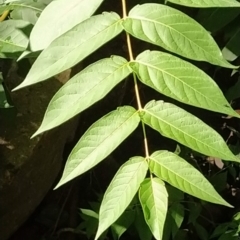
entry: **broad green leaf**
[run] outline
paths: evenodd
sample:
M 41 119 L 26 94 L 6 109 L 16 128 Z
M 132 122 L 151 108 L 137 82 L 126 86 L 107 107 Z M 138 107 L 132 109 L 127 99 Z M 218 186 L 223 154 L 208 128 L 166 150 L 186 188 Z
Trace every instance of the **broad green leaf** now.
M 28 22 L 20 20 L 8 20 L 6 21 L 0 22 L 0 58 L 12 58 L 17 57 L 26 49 L 28 44 L 28 40 L 27 33 L 30 32 L 30 26 Z
M 145 219 L 150 229 L 154 236 L 157 240 L 161 240 L 162 239 L 164 224 L 166 218 L 168 206 L 168 194 L 164 185 L 164 182 L 157 178 L 153 178 L 149 179 L 149 178 L 144 180 L 144 181 L 141 185 L 139 192 L 139 197 L 140 201 L 143 211 Z
M 73 66 L 82 60 L 101 46 L 113 38 L 117 35 L 122 31 L 121 20 L 119 16 L 115 13 L 109 13 L 105 12 L 105 13 L 91 17 L 85 21 L 81 23 L 75 27 L 52 42 L 48 48 L 43 51 L 34 63 L 27 76 L 23 83 L 18 86 L 15 90 L 23 87 L 43 81 Z
M 166 0 L 169 2 L 173 3 L 190 7 L 202 8 L 219 7 L 240 7 L 240 3 L 234 0 Z
M 112 56 L 111 58 L 103 59 L 89 66 L 69 80 L 66 84 L 62 86 L 60 90 L 56 93 L 49 104 L 47 109 L 42 123 L 39 129 L 34 135 L 35 136 L 38 134 L 53 128 L 65 122 L 76 115 L 89 107 L 102 98 L 115 86 L 122 80 L 129 75 L 131 71 L 128 66 L 128 62 L 124 58 L 116 56 Z
M 221 51 L 210 34 L 198 23 L 196 21 L 185 14 L 177 10 L 167 6 L 159 4 L 152 4 L 137 5 L 130 11 L 128 16 L 123 22 L 124 29 L 133 36 L 140 39 L 162 47 L 169 51 L 194 60 L 201 61 L 206 61 L 216 65 L 229 68 L 237 68 L 226 61 L 223 57 Z
M 30 43 L 32 51 L 38 51 L 44 49 L 49 46 L 51 42 L 91 16 L 96 10 L 103 1 L 104 0 L 70 0 L 72 1 L 64 0 L 60 0 L 56 1 L 52 1 L 44 10 L 32 31 L 30 37 Z M 78 36 L 75 40 L 76 41 L 80 40 Z M 81 33 L 82 36 L 86 33 Z M 77 28 L 75 31 L 79 31 Z M 64 42 L 67 40 L 65 38 Z M 41 38 L 41 41 L 38 39 Z M 89 30 L 89 28 L 86 29 Z
M 113 179 L 105 192 L 103 200 L 100 208 L 99 217 L 99 225 L 95 239 L 98 239 L 101 234 L 119 218 L 130 203 L 137 192 L 146 175 L 148 168 L 147 160 L 142 157 L 133 157 L 128 161 L 124 164 L 121 167 L 115 175 Z
M 166 53 L 155 51 L 145 51 L 138 56 L 134 61 L 130 63 L 130 67 L 136 72 L 140 80 L 145 84 L 165 95 L 187 104 L 225 114 L 235 116 L 240 118 L 240 115 L 234 111 L 215 82 L 207 74 L 190 63 L 174 56 Z
M 159 132 L 162 135 L 177 141 L 182 144 L 192 149 L 208 156 L 217 157 L 226 160 L 230 160 L 240 162 L 240 159 L 235 156 L 229 149 L 225 142 L 222 138 L 217 132 L 207 125 L 202 121 L 193 115 L 182 109 L 172 104 L 161 101 L 150 101 L 144 108 L 142 113 L 140 113 L 143 122 Z
M 158 177 L 167 182 L 171 185 L 191 195 L 206 201 L 231 207 L 233 207 L 225 201 L 216 191 L 207 179 L 196 169 L 190 164 L 186 161 L 177 155 L 173 153 L 166 151 L 155 151 L 149 158 L 150 162 L 149 163 L 150 170 Z
M 118 109 L 111 112 L 100 119 L 90 126 L 73 149 L 69 156 L 61 179 L 56 188 L 62 185 L 76 177 L 84 173 L 99 163 L 104 159 L 125 139 L 135 130 L 138 125 L 140 121 L 137 111 L 133 108 L 129 106 L 125 106 L 123 107 L 119 107 Z

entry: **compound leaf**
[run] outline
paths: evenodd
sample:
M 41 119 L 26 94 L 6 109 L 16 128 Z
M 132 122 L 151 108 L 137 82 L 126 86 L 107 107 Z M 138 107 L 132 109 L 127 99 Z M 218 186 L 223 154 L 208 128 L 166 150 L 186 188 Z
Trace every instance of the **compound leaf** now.
M 231 205 L 226 202 L 216 191 L 207 179 L 196 169 L 190 164 L 186 161 L 177 155 L 173 153 L 166 151 L 156 151 L 148 158 L 150 159 L 149 166 L 151 171 L 158 177 L 167 182 L 171 185 L 191 195 L 206 201 L 231 207 Z
M 234 0 L 167 0 L 167 1 L 175 4 L 182 5 L 190 7 L 202 8 L 219 7 L 240 7 L 240 3 Z
M 148 169 L 148 165 L 146 161 L 143 157 L 133 157 L 128 161 L 124 164 L 123 164 L 114 177 L 107 189 L 104 195 L 99 214 L 99 225 L 97 233 L 95 239 L 98 239 L 101 234 L 111 225 L 118 219 L 130 203 L 137 192 L 146 175 Z
M 240 159 L 231 152 L 225 142 L 219 134 L 214 130 L 199 119 L 186 111 L 172 104 L 161 101 L 150 101 L 144 108 L 142 113 L 140 113 L 143 122 L 159 132 L 162 135 L 177 141 L 186 146 L 192 149 L 208 156 L 217 157 L 221 159 L 235 161 L 240 162 Z
M 222 55 L 221 51 L 210 34 L 198 23 L 196 21 L 180 11 L 164 5 L 151 3 L 149 4 L 137 5 L 130 11 L 128 17 L 125 18 L 123 22 L 123 26 L 126 31 L 135 37 L 145 41 L 162 47 L 169 51 L 194 60 L 201 61 L 206 61 L 213 64 L 229 68 L 237 68 L 226 61 Z
M 118 109 L 111 112 L 100 119 L 90 126 L 73 149 L 69 156 L 61 179 L 56 188 L 62 185 L 76 177 L 84 173 L 96 165 L 104 159 L 126 138 L 135 130 L 139 123 L 140 119 L 137 111 L 133 108 L 129 106 L 125 106 L 123 107 L 119 107 Z
M 18 86 L 15 90 L 33 84 L 43 81 L 73 66 L 93 52 L 101 46 L 110 40 L 117 35 L 122 31 L 121 20 L 119 16 L 115 12 L 109 13 L 105 12 L 105 13 L 91 17 L 73 28 L 69 31 L 62 35 L 51 43 L 50 46 L 43 51 L 34 63 L 27 76 L 23 83 Z
M 131 62 L 130 66 L 137 74 L 140 80 L 145 84 L 165 95 L 187 104 L 217 112 L 220 112 L 229 115 L 235 116 L 240 118 L 240 115 L 234 111 L 215 82 L 206 74 L 201 70 L 190 63 L 174 56 L 166 53 L 155 51 L 145 51 L 138 56 L 135 61 Z
M 149 178 L 144 180 L 144 181 L 141 185 L 139 192 L 139 197 L 140 201 L 143 211 L 145 219 L 150 229 L 154 236 L 157 240 L 161 240 L 162 239 L 164 224 L 166 218 L 168 206 L 168 194 L 167 192 L 163 181 L 157 178 L 153 178 L 149 179 Z
M 104 0 L 73 0 L 69 1 L 67 0 L 59 0 L 57 1 L 53 1 L 45 8 L 36 24 L 31 33 L 30 38 L 30 45 L 32 51 L 38 51 L 44 49 L 49 46 L 51 42 L 78 24 L 90 17 Z M 41 41 L 38 40 L 41 39 Z
M 128 66 L 128 62 L 124 58 L 116 56 L 113 56 L 110 58 L 103 59 L 89 66 L 69 80 L 66 84 L 61 87 L 60 89 L 54 96 L 50 102 L 45 114 L 43 121 L 39 129 L 33 136 L 53 128 L 65 122 L 76 115 L 89 107 L 102 98 L 115 86 L 128 75 L 132 72 Z

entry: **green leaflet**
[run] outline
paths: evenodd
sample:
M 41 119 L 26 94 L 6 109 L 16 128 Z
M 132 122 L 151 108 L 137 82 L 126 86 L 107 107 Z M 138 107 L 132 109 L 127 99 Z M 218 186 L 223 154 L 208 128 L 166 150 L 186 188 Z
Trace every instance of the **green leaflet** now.
M 140 201 L 143 211 L 145 219 L 150 229 L 154 236 L 157 240 L 161 240 L 162 239 L 164 224 L 166 218 L 168 205 L 168 195 L 163 181 L 157 178 L 148 178 L 144 180 L 144 181 L 141 185 L 139 192 L 139 197 Z
M 115 12 L 109 13 L 105 12 L 105 13 L 91 17 L 73 28 L 69 31 L 62 35 L 51 43 L 50 46 L 43 51 L 34 63 L 27 76 L 23 83 L 18 86 L 15 90 L 43 81 L 73 66 L 93 52 L 101 46 L 113 38 L 117 35 L 122 31 L 121 20 L 119 16 Z
M 124 164 L 121 167 L 116 174 L 105 192 L 103 200 L 100 208 L 99 217 L 99 225 L 95 239 L 98 239 L 101 234 L 111 225 L 118 219 L 130 203 L 137 192 L 146 175 L 148 169 L 148 165 L 146 161 L 143 157 L 133 157 L 128 161 Z
M 104 0 L 70 0 L 72 1 L 64 0 L 59 0 L 57 1 L 52 1 L 44 10 L 32 31 L 30 37 L 30 43 L 32 51 L 38 51 L 44 49 L 49 46 L 51 42 L 71 29 L 77 25 L 91 16 L 103 1 Z M 40 37 L 44 34 L 44 38 Z M 41 38 L 41 41 L 38 39 Z
M 149 166 L 151 171 L 158 177 L 167 182 L 173 186 L 187 193 L 203 200 L 218 204 L 225 205 L 223 206 L 233 207 L 225 201 L 216 191 L 213 187 L 201 173 L 190 164 L 186 161 L 177 155 L 173 153 L 166 151 L 157 151 L 152 154 L 149 159 L 150 159 Z
M 96 165 L 103 160 L 122 142 L 135 130 L 139 123 L 140 119 L 137 111 L 133 108 L 129 106 L 120 107 L 116 110 L 111 112 L 100 119 L 90 126 L 89 128 L 80 139 L 70 154 L 66 163 L 62 178 L 56 187 L 57 188 L 62 185 L 76 177 L 84 173 Z
M 173 3 L 190 7 L 204 8 L 217 7 L 240 7 L 240 3 L 234 0 L 168 0 L 166 1 L 171 2 Z
M 0 22 L 0 58 L 15 58 L 19 56 L 27 47 L 28 43 L 28 39 L 27 35 L 31 28 L 29 23 L 25 21 L 21 20 L 8 20 L 6 21 Z
M 92 64 L 76 75 L 72 78 L 64 85 L 61 88 L 54 96 L 50 102 L 45 114 L 43 121 L 39 129 L 33 136 L 53 128 L 65 122 L 76 115 L 89 107 L 102 98 L 114 87 L 121 81 L 129 75 L 131 71 L 128 66 L 128 62 L 124 58 L 116 56 L 112 56 L 111 58 L 102 59 L 97 62 Z
M 226 61 L 223 57 L 221 51 L 209 33 L 198 23 L 196 21 L 185 14 L 177 10 L 167 6 L 159 4 L 145 4 L 136 6 L 129 12 L 129 16 L 123 21 L 123 26 L 126 31 L 135 37 L 145 41 L 162 47 L 169 51 L 194 60 L 201 61 L 206 61 L 216 65 L 229 68 L 237 68 Z
M 13 10 L 12 14 L 11 12 L 11 17 L 13 14 L 13 19 L 18 19 L 27 21 L 33 24 L 36 22 L 31 20 L 34 18 L 27 16 L 27 12 L 28 14 L 32 14 L 35 13 L 36 15 L 41 13 L 45 6 L 46 5 L 40 2 L 36 2 L 32 0 L 26 0 L 23 2 L 19 1 L 12 3 L 8 5 L 0 6 L 0 16 L 4 11 L 9 10 Z M 14 15 L 15 17 L 18 12 L 19 17 L 21 14 L 21 18 L 15 18 Z M 37 19 L 37 15 L 35 19 L 35 20 Z
M 214 130 L 199 119 L 193 115 L 182 109 L 172 104 L 161 101 L 150 101 L 144 108 L 142 113 L 140 114 L 143 122 L 159 132 L 162 135 L 177 141 L 186 146 L 192 149 L 208 156 L 217 157 L 226 160 L 230 160 L 240 162 L 240 159 L 233 154 L 229 149 L 225 142 L 219 134 Z
M 204 72 L 193 65 L 181 59 L 166 53 L 155 51 L 145 51 L 136 58 L 136 60 L 130 63 L 130 67 L 136 72 L 140 80 L 145 84 L 165 95 L 187 104 L 213 111 L 222 113 L 240 118 L 240 115 L 234 111 L 215 82 L 206 74 Z

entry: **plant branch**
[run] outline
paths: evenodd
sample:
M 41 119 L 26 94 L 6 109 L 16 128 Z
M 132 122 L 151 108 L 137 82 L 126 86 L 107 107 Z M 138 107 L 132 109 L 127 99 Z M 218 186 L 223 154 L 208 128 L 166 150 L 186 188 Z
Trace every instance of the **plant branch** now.
M 141 100 L 140 97 L 139 90 L 137 82 L 137 78 L 135 73 L 133 73 L 134 85 L 137 102 L 139 112 L 140 111 L 142 110 Z M 131 41 L 130 35 L 126 32 L 126 37 L 127 45 L 130 61 L 134 61 L 132 46 Z M 144 141 L 145 152 L 147 160 L 148 160 L 149 156 L 149 151 L 148 144 L 145 127 L 145 125 L 142 121 L 142 127 L 143 131 Z M 126 0 L 122 0 L 122 7 L 123 15 L 123 19 L 127 18 L 127 11 L 126 4 Z
M 2 15 L 0 17 L 0 22 L 4 21 L 8 15 L 9 14 L 9 10 L 5 10 L 7 11 L 4 11 Z

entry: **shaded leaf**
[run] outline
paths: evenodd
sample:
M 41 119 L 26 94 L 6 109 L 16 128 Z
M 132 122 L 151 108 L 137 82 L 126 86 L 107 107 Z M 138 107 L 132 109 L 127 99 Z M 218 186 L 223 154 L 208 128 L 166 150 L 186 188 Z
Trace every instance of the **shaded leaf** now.
M 177 155 L 173 153 L 166 151 L 156 151 L 150 156 L 150 160 L 149 165 L 151 171 L 158 177 L 162 179 L 170 184 L 175 187 L 191 195 L 206 201 L 231 207 L 231 205 L 226 202 L 216 191 L 207 179 L 196 169 L 190 164 L 186 161 Z
M 114 87 L 122 80 L 128 76 L 132 70 L 128 67 L 128 63 L 123 57 L 113 56 L 110 58 L 103 59 L 89 66 L 69 80 L 66 84 L 61 87 L 60 89 L 54 96 L 50 102 L 47 109 L 42 123 L 40 127 L 34 135 L 34 136 L 45 131 L 53 128 L 65 122 L 76 115 L 89 107 L 102 98 Z
M 26 30 L 28 33 L 30 30 L 30 26 L 28 22 L 21 20 L 8 20 L 6 21 L 0 22 L 0 58 L 13 58 L 17 57 L 27 48 L 28 42 L 28 38 L 26 34 Z
M 10 15 L 11 18 L 17 20 L 23 20 L 28 22 L 32 24 L 35 24 L 42 11 L 46 6 L 46 3 L 43 2 L 38 0 L 21 0 L 23 1 L 18 0 L 20 1 L 15 1 L 10 3 L 10 4 L 0 7 L 0 14 L 7 10 L 11 10 Z
M 124 164 L 121 167 L 115 175 L 113 179 L 105 192 L 103 200 L 100 208 L 99 217 L 99 225 L 97 233 L 95 239 L 98 239 L 101 234 L 111 225 L 118 219 L 130 203 L 137 192 L 146 175 L 148 168 L 147 160 L 142 157 L 133 157 L 128 161 Z
M 184 192 L 183 192 L 176 188 L 171 186 L 172 185 L 166 185 L 166 187 L 169 197 L 169 204 L 172 204 L 176 202 L 179 202 L 184 199 Z
M 193 224 L 195 229 L 197 233 L 197 234 L 201 240 L 209 240 L 209 235 L 206 229 L 201 225 L 196 222 Z
M 240 98 L 240 90 L 239 92 L 240 86 L 240 78 L 239 78 L 235 85 L 228 89 L 228 90 L 225 95 L 226 95 L 226 97 L 229 101 L 232 100 L 237 99 L 235 98 Z
M 229 23 L 237 17 L 240 13 L 240 9 L 238 8 L 227 8 L 229 9 L 221 8 L 210 8 L 206 9 L 201 9 L 199 10 L 197 15 L 196 18 L 201 25 L 206 29 L 211 32 L 215 32 L 218 31 Z M 219 17 L 220 15 L 221 17 L 221 18 Z
M 170 214 L 173 220 L 172 229 L 172 237 L 174 238 L 176 235 L 181 226 L 184 219 L 184 207 L 183 205 L 179 203 L 176 203 L 172 205 L 169 209 Z
M 23 83 L 18 86 L 15 90 L 33 84 L 43 81 L 73 66 L 93 52 L 101 46 L 110 40 L 117 35 L 122 31 L 121 22 L 119 16 L 115 13 L 106 13 L 105 13 L 91 17 L 78 25 L 52 42 L 49 47 L 44 50 L 37 59 L 34 63 L 27 76 Z
M 113 239 L 120 239 L 120 238 L 125 231 L 129 228 L 134 221 L 135 219 L 135 212 L 133 211 L 125 211 L 120 217 L 111 227 L 112 233 L 115 238 Z
M 231 61 L 235 60 L 239 55 L 240 57 L 239 41 L 240 43 L 240 27 L 231 38 L 224 48 L 223 50 L 223 54 L 225 57 L 227 59 Z M 227 56 L 226 53 L 228 51 L 233 54 L 229 56 L 229 52 Z M 233 57 L 231 56 L 233 55 L 235 56 Z
M 131 62 L 130 66 L 144 84 L 167 96 L 175 99 L 181 102 L 198 107 L 225 114 L 235 116 L 240 118 L 240 115 L 234 111 L 215 82 L 204 72 L 193 65 L 172 55 L 156 51 L 145 51 L 138 56 L 135 61 Z
M 130 11 L 128 17 L 123 22 L 124 29 L 133 36 L 140 39 L 162 47 L 169 51 L 194 60 L 211 62 L 210 63 L 224 67 L 233 68 L 237 68 L 226 61 L 223 57 L 221 51 L 210 34 L 198 23 L 196 21 L 185 14 L 177 10 L 167 6 L 159 4 L 152 4 L 137 5 Z
M 166 0 L 173 3 L 190 7 L 204 8 L 215 7 L 240 7 L 240 3 L 234 0 L 199 0 Z
M 140 240 L 151 240 L 152 238 L 152 234 L 146 222 L 145 221 L 144 216 L 142 210 L 138 209 L 137 208 L 135 221 L 134 223 L 137 230 L 138 234 Z
M 38 51 L 44 49 L 49 46 L 51 42 L 71 29 L 77 25 L 91 16 L 103 1 L 104 0 L 70 0 L 72 1 L 64 0 L 59 0 L 57 1 L 52 1 L 44 10 L 32 31 L 30 37 L 30 43 L 32 51 Z M 40 36 L 42 41 L 39 41 Z M 75 41 L 79 40 L 78 37 Z M 44 38 L 41 37 L 44 35 Z M 78 31 L 77 29 L 74 31 Z
M 144 181 L 141 185 L 139 192 L 139 197 L 140 201 L 143 211 L 145 219 L 148 225 L 154 236 L 157 240 L 161 240 L 162 239 L 164 224 L 166 218 L 168 205 L 168 195 L 165 187 L 163 182 L 159 179 L 157 178 L 153 178 L 149 179 L 149 178 L 144 180 Z
M 202 208 L 201 204 L 200 204 L 196 202 L 189 202 L 188 205 L 189 213 L 188 220 L 188 224 L 190 223 L 194 223 L 200 215 L 201 214 Z
M 142 121 L 157 131 L 164 136 L 172 139 L 177 141 L 186 146 L 194 150 L 206 155 L 220 158 L 226 160 L 230 160 L 240 162 L 240 159 L 231 152 L 222 137 L 214 130 L 199 119 L 191 114 L 180 108 L 172 104 L 161 101 L 151 101 L 146 105 L 142 111 L 141 115 Z
M 138 125 L 140 120 L 137 112 L 134 108 L 127 106 L 123 107 L 120 107 L 116 110 L 111 112 L 100 119 L 90 126 L 73 149 L 68 158 L 61 180 L 55 188 L 57 188 L 62 185 L 76 177 L 84 173 L 96 165 L 104 159 L 127 137 L 135 130 Z

